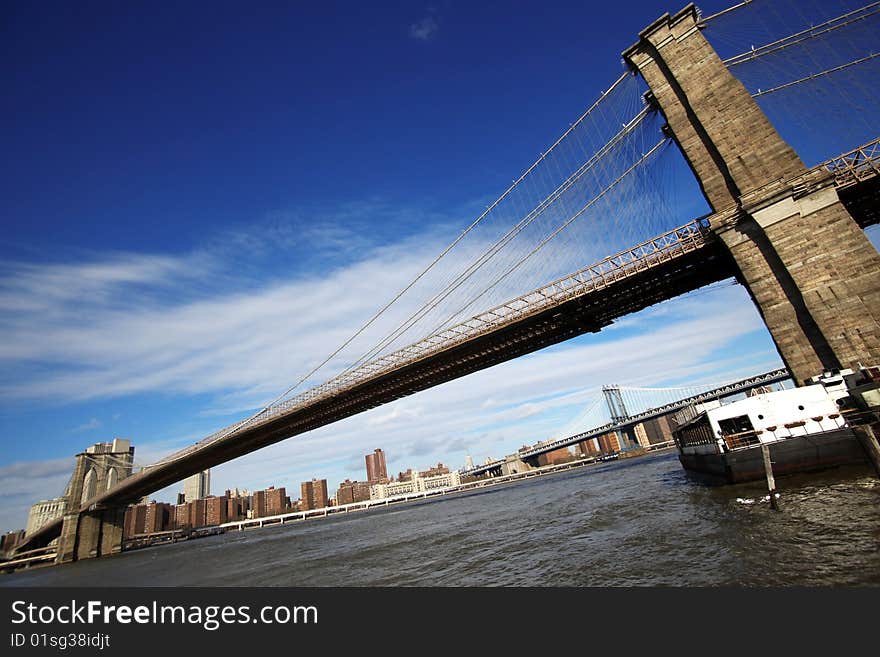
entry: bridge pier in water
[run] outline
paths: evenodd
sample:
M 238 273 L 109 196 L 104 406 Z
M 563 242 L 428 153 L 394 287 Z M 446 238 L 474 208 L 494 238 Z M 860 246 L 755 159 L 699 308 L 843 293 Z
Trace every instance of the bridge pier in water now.
M 768 329 L 785 364 L 798 384 L 824 370 L 880 363 L 880 256 L 840 200 L 830 172 L 809 172 L 794 150 L 784 141 L 743 85 L 734 77 L 701 32 L 696 9 L 691 4 L 674 16 L 665 15 L 640 33 L 640 41 L 623 53 L 624 59 L 648 81 L 652 101 L 658 105 L 715 214 L 710 219 L 712 229 L 731 254 L 739 271 L 738 280 L 747 288 Z
M 62 563 L 114 554 L 122 551 L 125 506 L 65 514 L 58 544 L 56 563 Z

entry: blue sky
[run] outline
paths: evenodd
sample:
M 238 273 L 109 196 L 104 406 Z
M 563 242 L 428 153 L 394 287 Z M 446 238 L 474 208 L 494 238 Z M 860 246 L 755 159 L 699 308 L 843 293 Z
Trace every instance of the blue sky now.
M 0 264 L 0 440 L 1 530 L 23 527 L 30 503 L 62 493 L 76 452 L 97 441 L 130 437 L 143 464 L 245 416 L 280 392 L 339 344 L 480 212 L 622 73 L 620 53 L 650 21 L 678 5 L 636 0 L 623 13 L 605 3 L 280 3 L 215 3 L 6 2 L 0 10 L 0 56 L 5 91 L 0 127 L 3 242 Z M 363 455 L 382 446 L 394 472 L 441 461 L 460 467 L 468 451 L 479 461 L 550 436 L 573 418 L 605 383 L 652 386 L 725 379 L 779 366 L 779 357 L 743 289 L 725 283 L 624 319 L 600 335 L 586 336 L 271 447 L 214 469 L 212 488 L 286 486 L 297 496 L 300 481 L 325 476 L 330 486 L 364 476 Z M 710 14 L 728 3 L 703 2 Z

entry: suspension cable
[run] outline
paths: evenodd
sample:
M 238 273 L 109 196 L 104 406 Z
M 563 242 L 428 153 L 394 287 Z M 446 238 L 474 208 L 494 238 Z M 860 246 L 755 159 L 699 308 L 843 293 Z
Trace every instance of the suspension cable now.
M 878 1 L 806 29 L 778 40 L 750 50 L 724 60 L 725 64 L 730 68 L 748 61 L 753 60 L 798 44 L 809 39 L 821 36 L 835 30 L 866 19 L 880 12 L 880 1 Z
M 801 78 L 787 83 L 782 84 L 766 90 L 761 90 L 751 95 L 755 98 L 776 92 L 799 84 L 817 79 L 822 77 L 872 60 L 880 56 L 880 53 L 873 53 L 865 57 L 807 76 Z

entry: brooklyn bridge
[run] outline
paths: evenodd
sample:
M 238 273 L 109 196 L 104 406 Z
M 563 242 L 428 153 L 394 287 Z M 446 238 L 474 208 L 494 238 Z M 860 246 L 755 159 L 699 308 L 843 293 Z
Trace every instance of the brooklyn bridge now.
M 334 375 L 312 386 L 317 367 L 262 410 L 97 491 L 87 485 L 89 460 L 81 457 L 68 489 L 68 513 L 29 536 L 19 550 L 32 549 L 59 537 L 59 563 L 120 551 L 125 506 L 202 470 L 369 409 L 585 333 L 595 333 L 628 314 L 722 280 L 733 279 L 746 288 L 791 375 L 798 384 L 823 370 L 880 363 L 880 256 L 863 233 L 880 215 L 880 132 L 876 128 L 877 35 L 880 31 L 880 2 L 821 16 L 767 14 L 763 3 L 747 1 L 712 16 L 703 16 L 694 4 L 653 21 L 622 54 L 624 72 L 573 124 L 404 289 L 386 294 L 390 299 L 353 337 L 379 326 L 391 307 L 405 310 L 406 320 L 389 328 L 358 357 L 344 361 L 337 357 L 347 343 L 320 364 L 338 368 Z M 699 186 L 710 212 L 689 217 L 665 184 L 669 158 L 683 158 Z M 760 45 L 739 39 L 744 25 L 767 37 Z M 828 130 L 830 116 L 841 129 Z

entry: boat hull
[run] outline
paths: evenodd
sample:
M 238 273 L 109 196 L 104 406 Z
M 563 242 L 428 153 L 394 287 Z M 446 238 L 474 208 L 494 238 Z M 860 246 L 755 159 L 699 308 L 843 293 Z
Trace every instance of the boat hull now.
M 799 472 L 815 471 L 827 468 L 869 462 L 863 447 L 851 429 L 844 428 L 836 430 L 793 437 L 769 445 L 774 477 Z M 761 447 L 756 446 L 720 454 L 695 454 L 679 453 L 679 459 L 685 470 L 722 482 L 735 483 L 759 480 L 766 478 Z

